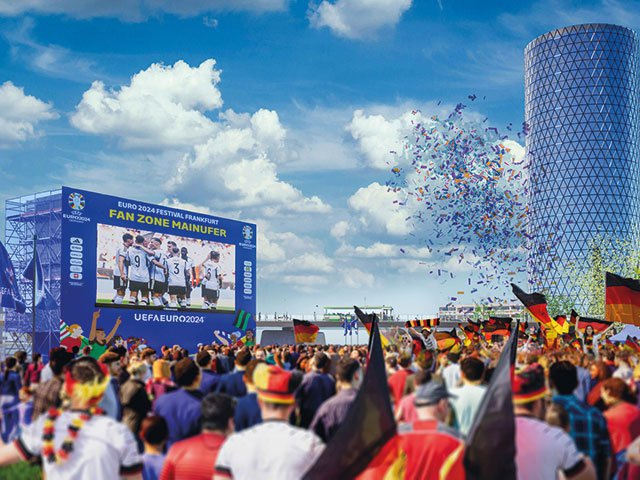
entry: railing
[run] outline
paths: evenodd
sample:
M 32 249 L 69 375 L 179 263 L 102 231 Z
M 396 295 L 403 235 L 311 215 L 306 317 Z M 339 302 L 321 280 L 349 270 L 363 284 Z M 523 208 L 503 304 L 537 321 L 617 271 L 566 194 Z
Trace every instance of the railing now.
M 323 321 L 324 317 L 322 313 L 310 314 L 306 314 L 276 313 L 270 314 L 258 312 L 257 323 L 264 322 L 291 322 L 293 318 L 300 320 L 307 320 L 312 322 L 317 321 Z M 399 314 L 382 320 L 387 321 L 395 321 L 403 323 L 409 320 L 434 318 L 438 316 L 433 314 L 428 315 L 420 314 Z M 339 324 L 340 320 L 332 320 Z

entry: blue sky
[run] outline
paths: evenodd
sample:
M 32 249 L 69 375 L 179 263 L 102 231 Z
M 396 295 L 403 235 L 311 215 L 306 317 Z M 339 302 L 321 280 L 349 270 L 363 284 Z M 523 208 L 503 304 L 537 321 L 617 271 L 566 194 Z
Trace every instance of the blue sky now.
M 403 212 L 375 187 L 390 178 L 386 155 L 408 132 L 406 113 L 419 108 L 426 117 L 473 94 L 485 99 L 474 104 L 473 111 L 501 129 L 510 122 L 519 125 L 523 119 L 523 49 L 529 41 L 548 30 L 576 23 L 601 22 L 640 28 L 635 2 L 609 0 L 586 2 L 489 2 L 438 0 L 250 0 L 119 1 L 41 0 L 0 0 L 0 179 L 4 198 L 66 185 L 258 222 L 260 230 L 258 304 L 260 311 L 302 313 L 326 304 L 387 303 L 401 313 L 433 313 L 466 283 L 464 270 L 448 283 L 427 274 L 423 264 L 434 261 L 415 238 L 428 234 L 402 226 Z M 467 293 L 459 299 L 468 303 L 484 298 L 482 289 L 477 298 Z

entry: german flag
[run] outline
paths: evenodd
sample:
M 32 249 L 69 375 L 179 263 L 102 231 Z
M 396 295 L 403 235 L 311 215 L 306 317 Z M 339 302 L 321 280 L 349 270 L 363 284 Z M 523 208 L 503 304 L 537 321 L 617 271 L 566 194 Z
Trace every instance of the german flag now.
M 294 331 L 295 343 L 315 343 L 319 330 L 318 326 L 308 321 L 302 320 L 293 319 Z
M 448 332 L 435 332 L 434 337 L 436 340 L 439 351 L 443 352 L 450 351 L 455 352 L 459 350 L 462 342 L 456 333 L 455 328 Z
M 636 325 L 640 325 L 640 281 L 636 279 L 626 278 L 607 272 L 606 277 L 605 304 L 605 318 L 612 322 L 619 322 Z
M 567 319 L 566 315 L 560 315 L 553 318 L 552 326 L 557 333 L 561 335 L 569 332 L 569 328 L 570 324 Z
M 440 318 L 434 318 L 432 319 L 422 319 L 410 320 L 405 323 L 405 328 L 432 328 L 440 325 Z
M 458 324 L 458 328 L 460 328 L 466 337 L 465 346 L 469 346 L 476 338 L 480 333 L 481 328 L 481 324 L 474 322 L 470 320 L 467 320 L 467 326 L 460 323 Z
M 640 353 L 640 345 L 634 340 L 629 336 L 628 335 L 625 341 L 625 347 L 626 347 L 630 348 L 633 352 L 638 353 Z
M 377 316 L 374 314 L 366 314 L 359 309 L 358 307 L 354 307 L 356 314 L 358 318 L 362 323 L 367 331 L 371 339 L 372 326 L 375 319 L 377 322 Z M 382 347 L 385 348 L 390 345 L 390 341 L 386 337 L 380 333 L 380 336 Z
M 601 333 L 611 326 L 613 322 L 608 321 L 594 318 L 582 317 L 577 314 L 574 309 L 573 311 L 572 309 L 571 316 L 572 321 L 575 321 L 575 325 L 577 325 L 579 332 L 584 333 L 587 327 L 591 326 L 595 335 Z
M 303 480 L 349 479 L 358 478 L 363 479 L 404 478 L 403 471 L 406 458 L 399 445 L 396 424 L 393 414 L 385 369 L 385 365 L 377 319 L 372 314 L 370 349 L 369 359 L 362 383 L 344 420 L 316 461 L 303 476 Z M 356 315 L 366 315 L 356 308 Z
M 508 317 L 489 317 L 490 320 L 482 322 L 482 332 L 485 338 L 488 342 L 492 341 L 495 336 L 505 337 L 510 335 L 511 326 L 512 318 Z
M 467 480 L 491 479 L 512 480 L 517 479 L 515 456 L 516 458 L 516 444 L 515 440 L 516 430 L 512 396 L 512 380 L 515 364 L 518 343 L 517 339 L 518 323 L 516 327 L 503 348 L 501 355 L 479 407 L 468 435 L 464 455 L 464 463 Z
M 511 284 L 513 294 L 520 300 L 531 315 L 541 324 L 547 326 L 551 326 L 553 319 L 548 315 L 546 298 L 543 294 L 535 293 L 528 294 L 514 284 Z

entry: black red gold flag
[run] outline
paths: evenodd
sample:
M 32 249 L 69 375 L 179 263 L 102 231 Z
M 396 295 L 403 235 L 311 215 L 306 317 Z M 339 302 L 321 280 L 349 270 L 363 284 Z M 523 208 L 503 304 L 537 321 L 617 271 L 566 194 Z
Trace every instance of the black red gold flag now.
M 374 322 L 377 318 L 376 314 L 367 314 L 361 311 L 358 307 L 354 307 L 357 316 L 364 326 L 368 333 L 371 342 L 372 326 Z M 382 347 L 385 348 L 391 343 L 383 334 L 379 333 L 381 341 Z
M 540 323 L 547 326 L 550 326 L 552 322 L 552 318 L 548 315 L 546 298 L 543 294 L 537 293 L 532 293 L 530 294 L 526 293 L 515 284 L 511 284 L 513 294 L 518 298 L 533 317 Z
M 575 322 L 578 327 L 578 332 L 584 333 L 587 327 L 591 326 L 595 334 L 599 334 L 601 333 L 611 326 L 613 322 L 608 321 L 594 318 L 584 317 L 579 316 L 575 310 L 572 310 L 571 315 L 572 322 Z
M 295 343 L 315 343 L 319 330 L 318 326 L 310 322 L 305 320 L 301 320 L 293 319 L 294 331 Z
M 640 280 L 629 278 L 625 278 L 608 272 L 606 273 L 605 308 L 605 318 L 609 321 L 636 325 L 640 325 Z
M 486 392 L 480 405 L 468 435 L 466 444 L 464 462 L 467 480 L 488 480 L 492 479 L 515 480 L 517 476 L 515 458 L 516 453 L 515 440 L 515 421 L 512 398 L 512 381 L 517 349 L 518 321 L 503 349 L 501 355 Z
M 391 405 L 380 335 L 376 317 L 374 315 L 371 319 L 371 336 L 369 360 L 362 384 L 353 402 L 345 419 L 320 456 L 303 477 L 305 480 L 348 479 L 355 478 L 368 467 L 385 472 L 397 468 L 401 453 L 394 441 L 397 436 L 397 429 Z M 356 307 L 356 315 L 364 314 Z
M 410 320 L 404 323 L 406 328 L 432 328 L 440 325 L 440 318 L 434 318 L 432 319 L 422 319 Z

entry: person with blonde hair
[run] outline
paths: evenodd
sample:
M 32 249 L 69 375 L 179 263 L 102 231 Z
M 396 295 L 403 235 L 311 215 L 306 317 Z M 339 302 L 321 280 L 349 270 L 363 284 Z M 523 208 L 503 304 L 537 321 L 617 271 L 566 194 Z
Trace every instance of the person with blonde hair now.
M 52 408 L 25 429 L 15 441 L 0 447 L 0 467 L 24 460 L 42 458 L 44 475 L 48 480 L 87 479 L 97 480 L 119 478 L 141 479 L 142 464 L 133 435 L 124 425 L 104 415 L 97 406 L 109 383 L 108 369 L 91 357 L 83 357 L 71 363 L 64 376 L 63 394 L 66 399 L 67 408 Z
M 137 439 L 141 422 L 151 410 L 152 405 L 145 388 L 144 379 L 147 369 L 147 365 L 143 362 L 131 362 L 127 370 L 131 377 L 122 385 L 120 392 L 120 398 L 122 409 L 122 421 L 132 432 Z

